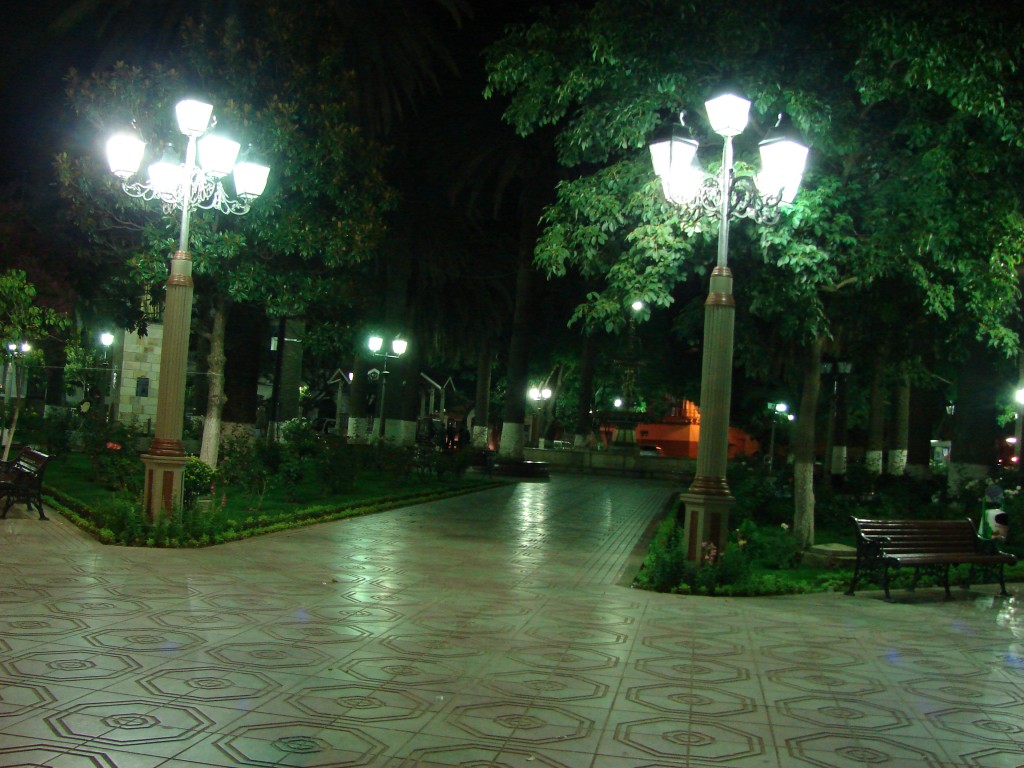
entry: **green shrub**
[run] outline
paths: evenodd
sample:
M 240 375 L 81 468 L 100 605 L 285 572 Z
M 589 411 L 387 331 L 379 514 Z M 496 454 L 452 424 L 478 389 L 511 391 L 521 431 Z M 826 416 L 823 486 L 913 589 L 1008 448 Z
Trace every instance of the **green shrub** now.
M 239 434 L 228 435 L 223 442 L 218 473 L 225 483 L 239 487 L 257 498 L 257 505 L 266 492 L 270 479 L 279 469 L 282 459 L 282 451 L 278 443 L 259 440 Z
M 468 449 L 442 451 L 436 454 L 436 462 L 435 469 L 439 478 L 448 478 L 457 479 L 462 477 L 472 462 L 472 452 Z
M 350 491 L 354 488 L 361 471 L 361 464 L 359 456 L 354 446 L 346 444 L 342 439 L 327 439 L 324 444 L 324 448 L 316 458 L 314 465 L 317 477 L 329 493 L 338 494 Z
M 321 436 L 315 430 L 311 422 L 303 417 L 298 417 L 283 422 L 280 427 L 281 439 L 287 451 L 299 457 L 308 457 L 317 454 L 322 446 Z
M 678 502 L 663 520 L 656 532 L 635 583 L 639 587 L 660 592 L 669 592 L 675 590 L 682 582 L 687 566 L 679 528 L 676 521 Z
M 740 525 L 731 539 L 731 546 L 727 552 L 736 549 L 744 552 L 751 562 L 762 568 L 773 570 L 784 570 L 795 566 L 800 562 L 801 550 L 798 542 L 789 529 L 788 524 L 783 523 L 776 526 L 759 526 L 750 519 Z
M 188 456 L 183 471 L 183 506 L 187 509 L 193 509 L 197 500 L 202 496 L 212 493 L 213 485 L 217 474 L 215 470 L 196 456 Z
M 288 499 L 294 501 L 298 499 L 298 488 L 305 476 L 304 457 L 289 453 L 280 464 L 279 471 L 281 482 L 285 489 Z
M 65 408 L 54 409 L 44 418 L 40 434 L 45 452 L 52 456 L 66 455 L 71 449 L 71 436 L 77 427 L 79 419 L 75 409 L 69 407 Z

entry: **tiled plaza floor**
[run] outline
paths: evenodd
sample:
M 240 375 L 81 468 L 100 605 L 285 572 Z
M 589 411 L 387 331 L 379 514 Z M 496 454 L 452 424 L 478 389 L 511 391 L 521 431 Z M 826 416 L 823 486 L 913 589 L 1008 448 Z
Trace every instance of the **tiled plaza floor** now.
M 940 590 L 924 590 L 888 605 L 874 592 L 749 599 L 714 599 L 651 594 L 629 589 L 630 553 L 673 489 L 659 482 L 556 476 L 548 483 L 525 483 L 434 503 L 201 550 L 142 550 L 100 546 L 58 517 L 41 523 L 17 508 L 0 526 L 0 766 L 71 768 L 197 768 L 201 766 L 429 768 L 679 768 L 693 766 L 950 768 L 1024 766 L 1024 623 L 1020 603 L 983 586 L 943 602 Z

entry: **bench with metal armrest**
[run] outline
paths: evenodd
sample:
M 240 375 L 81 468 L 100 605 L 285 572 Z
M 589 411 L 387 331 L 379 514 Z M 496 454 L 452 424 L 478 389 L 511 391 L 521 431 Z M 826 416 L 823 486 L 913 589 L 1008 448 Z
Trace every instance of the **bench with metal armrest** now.
M 23 503 L 30 512 L 34 506 L 38 512 L 40 520 L 48 520 L 43 511 L 42 496 L 43 475 L 50 456 L 25 446 L 14 461 L 0 462 L 0 497 L 4 497 L 4 506 L 0 518 L 6 518 L 10 509 L 14 504 Z
M 847 595 L 853 595 L 859 580 L 864 573 L 872 574 L 880 581 L 887 601 L 891 601 L 890 593 L 891 569 L 909 567 L 914 569 L 913 588 L 922 572 L 932 574 L 945 589 L 946 597 L 950 597 L 949 570 L 954 565 L 970 565 L 968 584 L 979 574 L 998 580 L 1002 595 L 1007 595 L 1002 566 L 1016 563 L 1015 555 L 1002 552 L 995 541 L 979 538 L 972 522 L 968 518 L 953 520 L 898 520 L 864 519 L 853 517 L 852 521 L 858 531 L 857 556 L 854 574 Z

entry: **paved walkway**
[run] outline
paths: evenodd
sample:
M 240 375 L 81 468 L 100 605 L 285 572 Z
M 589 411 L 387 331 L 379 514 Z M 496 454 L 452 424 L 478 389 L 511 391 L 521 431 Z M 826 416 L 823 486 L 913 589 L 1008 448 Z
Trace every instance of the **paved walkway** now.
M 876 593 L 749 599 L 713 599 L 650 594 L 624 587 L 630 553 L 671 492 L 670 485 L 636 480 L 559 477 L 199 551 L 139 550 L 99 546 L 57 516 L 48 524 L 22 515 L 0 523 L 0 765 L 60 768 L 338 767 L 407 768 L 629 768 L 701 766 L 938 768 L 1024 766 L 1024 625 L 1020 603 L 982 587 L 944 603 L 939 590 L 923 590 L 899 605 L 885 604 Z

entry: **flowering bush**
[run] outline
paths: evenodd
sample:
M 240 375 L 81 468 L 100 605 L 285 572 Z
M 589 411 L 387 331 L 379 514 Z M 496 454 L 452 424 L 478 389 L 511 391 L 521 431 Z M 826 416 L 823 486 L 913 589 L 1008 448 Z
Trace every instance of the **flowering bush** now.
M 121 490 L 140 491 L 142 483 L 142 467 L 138 452 L 134 445 L 136 437 L 140 431 L 137 425 L 114 422 L 103 422 L 93 419 L 84 419 L 81 430 L 83 449 L 90 458 L 98 479 L 112 490 Z

